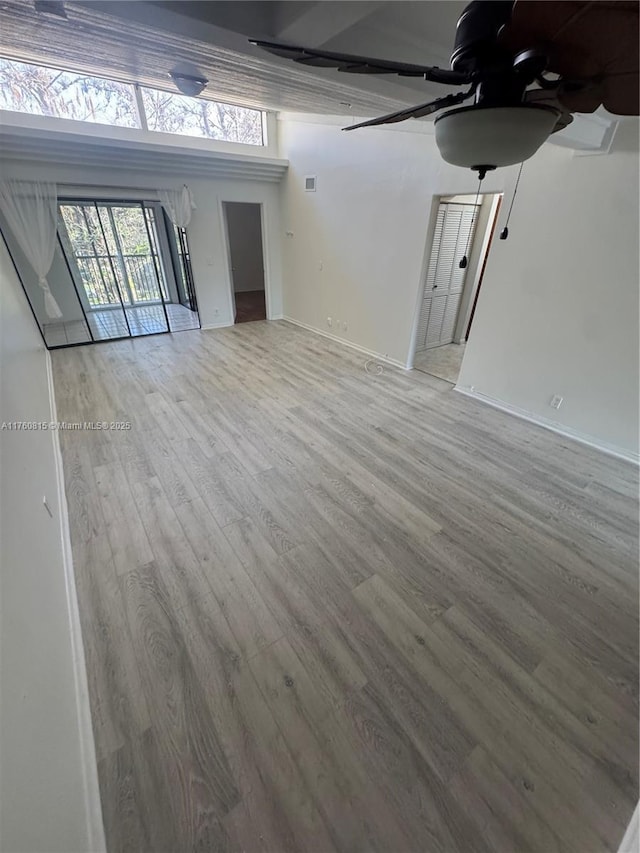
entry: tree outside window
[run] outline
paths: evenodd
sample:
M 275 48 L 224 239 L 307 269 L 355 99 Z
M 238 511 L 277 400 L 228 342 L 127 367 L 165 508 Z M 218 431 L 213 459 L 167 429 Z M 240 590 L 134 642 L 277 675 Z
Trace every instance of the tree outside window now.
M 260 111 L 199 98 L 195 98 L 149 88 L 141 87 L 142 99 L 149 129 L 162 132 L 183 134 L 212 139 L 259 145 L 263 145 L 262 126 L 262 115 Z
M 0 59 L 0 108 L 24 113 L 93 122 L 125 127 L 140 127 L 132 85 L 78 73 L 62 71 L 42 66 Z

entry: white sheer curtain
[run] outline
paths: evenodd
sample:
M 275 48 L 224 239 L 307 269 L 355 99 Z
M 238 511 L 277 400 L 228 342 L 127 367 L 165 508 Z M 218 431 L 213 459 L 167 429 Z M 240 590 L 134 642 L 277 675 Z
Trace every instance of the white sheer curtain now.
M 15 237 L 38 277 L 39 285 L 43 292 L 45 310 L 49 319 L 59 319 L 63 316 L 57 303 L 50 290 L 46 277 L 52 265 L 56 246 L 57 210 L 57 189 L 55 183 L 7 180 L 0 182 L 0 207 Z
M 173 224 L 179 227 L 186 228 L 191 220 L 192 210 L 196 208 L 192 193 L 186 183 L 180 190 L 159 190 L 160 201 L 167 212 Z

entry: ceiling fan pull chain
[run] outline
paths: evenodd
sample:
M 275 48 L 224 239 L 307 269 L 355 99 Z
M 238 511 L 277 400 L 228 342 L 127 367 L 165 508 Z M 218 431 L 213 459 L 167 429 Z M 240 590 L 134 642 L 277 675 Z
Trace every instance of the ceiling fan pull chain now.
M 459 268 L 464 269 L 468 266 L 468 254 L 470 242 L 474 227 L 478 204 L 478 200 L 482 182 L 484 175 L 481 174 L 479 180 L 478 187 L 474 204 L 474 210 L 467 239 L 467 243 L 464 255 L 463 256 L 459 263 Z
M 521 162 L 515 186 L 508 213 L 507 218 L 505 225 L 500 234 L 500 239 L 505 241 L 508 237 L 509 233 L 508 225 L 510 218 L 513 206 L 517 192 L 523 167 L 523 162 Z

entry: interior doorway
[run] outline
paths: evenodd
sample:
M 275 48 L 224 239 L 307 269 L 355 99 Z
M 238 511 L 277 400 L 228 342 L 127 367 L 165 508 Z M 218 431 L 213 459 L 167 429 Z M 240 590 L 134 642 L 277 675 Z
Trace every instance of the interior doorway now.
M 413 367 L 455 384 L 458 377 L 471 327 L 501 201 L 501 194 L 485 194 L 477 197 L 473 195 L 444 196 L 438 199 L 434 235 L 431 243 L 416 321 Z
M 266 319 L 266 302 L 262 229 L 262 208 L 259 203 L 223 202 L 225 218 L 232 290 L 234 322 L 239 323 Z

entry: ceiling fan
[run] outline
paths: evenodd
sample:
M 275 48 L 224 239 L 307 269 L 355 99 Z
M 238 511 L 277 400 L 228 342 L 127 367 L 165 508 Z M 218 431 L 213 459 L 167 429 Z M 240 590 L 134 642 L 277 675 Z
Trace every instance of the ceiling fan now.
M 611 114 L 639 115 L 638 0 L 556 0 L 475 0 L 467 5 L 458 20 L 450 69 L 395 62 L 256 40 L 251 42 L 275 55 L 305 65 L 358 74 L 395 74 L 466 89 L 345 128 L 349 130 L 423 117 L 444 109 L 435 119 L 435 140 L 445 162 L 474 169 L 482 179 L 489 170 L 522 162 L 534 154 L 550 134 L 567 126 L 573 120 L 572 113 L 592 113 L 602 104 Z M 472 105 L 457 106 L 472 98 Z

